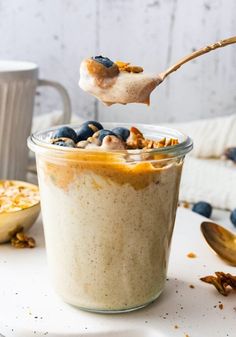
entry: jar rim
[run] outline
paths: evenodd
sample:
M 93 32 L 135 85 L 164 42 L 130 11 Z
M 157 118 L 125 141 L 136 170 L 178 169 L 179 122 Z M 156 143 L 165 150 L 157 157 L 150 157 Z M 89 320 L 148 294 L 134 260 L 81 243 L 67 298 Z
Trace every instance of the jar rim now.
M 65 147 L 56 146 L 48 142 L 54 132 L 59 128 L 64 126 L 68 126 L 76 130 L 82 125 L 76 124 L 69 124 L 65 125 L 59 125 L 38 131 L 29 136 L 27 141 L 29 149 L 36 153 L 50 153 L 50 156 L 59 156 L 68 153 L 100 154 L 99 156 L 108 154 L 119 155 L 130 154 L 128 156 L 144 154 L 167 154 L 169 158 L 174 157 L 183 156 L 192 150 L 193 146 L 193 142 L 191 138 L 178 130 L 168 127 L 150 124 L 135 124 L 136 128 L 143 132 L 145 137 L 152 139 L 160 139 L 166 137 L 179 139 L 179 143 L 174 145 L 164 147 L 148 149 L 109 150 L 99 149 L 99 148 L 95 150 L 91 148 L 89 149 Z M 110 123 L 105 122 L 102 123 L 104 127 L 109 129 L 117 127 L 125 127 L 129 128 L 135 125 L 128 123 Z

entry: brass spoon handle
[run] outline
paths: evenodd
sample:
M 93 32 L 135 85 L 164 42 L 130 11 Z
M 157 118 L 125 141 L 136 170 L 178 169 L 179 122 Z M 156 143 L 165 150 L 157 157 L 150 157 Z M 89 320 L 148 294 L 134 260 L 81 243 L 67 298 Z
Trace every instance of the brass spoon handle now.
M 162 81 L 170 74 L 173 72 L 174 72 L 179 69 L 182 65 L 190 61 L 191 60 L 196 58 L 202 55 L 214 50 L 218 48 L 224 47 L 228 45 L 236 43 L 236 36 L 234 36 L 229 38 L 221 40 L 215 43 L 202 48 L 188 55 L 181 59 L 165 71 L 159 74 L 158 77 L 162 79 Z

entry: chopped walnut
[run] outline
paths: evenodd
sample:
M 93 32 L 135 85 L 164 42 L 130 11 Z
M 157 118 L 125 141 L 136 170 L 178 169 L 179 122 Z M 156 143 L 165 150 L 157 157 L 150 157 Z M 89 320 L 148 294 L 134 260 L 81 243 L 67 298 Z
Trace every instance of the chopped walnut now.
M 143 72 L 143 68 L 139 66 L 136 66 L 132 65 L 129 63 L 124 62 L 120 61 L 116 61 L 115 63 L 118 67 L 120 71 L 124 71 L 134 73 L 138 73 Z
M 214 285 L 218 292 L 224 296 L 227 296 L 229 292 L 228 289 L 228 287 L 230 287 L 234 290 L 236 290 L 236 276 L 234 276 L 229 273 L 219 272 L 215 272 L 215 275 L 217 276 L 211 275 L 200 278 L 201 281 Z
M 16 248 L 34 248 L 36 244 L 35 240 L 31 237 L 28 237 L 23 231 L 23 227 L 21 226 L 17 226 L 14 230 L 9 233 L 9 234 L 11 238 L 11 245 Z
M 135 66 L 129 65 L 123 69 L 128 72 L 137 73 L 143 72 L 143 68 L 139 66 Z
M 163 138 L 159 140 L 154 140 L 148 139 L 143 136 L 142 132 L 135 127 L 131 127 L 130 130 L 130 135 L 128 139 L 127 140 L 127 148 L 130 149 L 149 149 L 160 148 L 164 147 L 171 146 L 178 144 L 178 139 L 171 138 L 169 139 Z

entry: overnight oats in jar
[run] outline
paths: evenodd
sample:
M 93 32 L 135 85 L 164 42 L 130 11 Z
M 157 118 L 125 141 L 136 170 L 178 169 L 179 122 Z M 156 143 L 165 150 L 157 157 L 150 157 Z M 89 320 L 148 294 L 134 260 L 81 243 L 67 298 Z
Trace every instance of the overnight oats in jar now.
M 166 278 L 170 246 L 177 206 L 181 173 L 184 157 L 192 148 L 192 140 L 176 130 L 150 125 L 139 125 L 135 127 L 127 124 L 101 124 L 97 122 L 89 121 L 78 127 L 60 127 L 36 133 L 29 138 L 28 145 L 36 154 L 37 168 L 41 198 L 41 204 L 49 267 L 56 291 L 64 301 L 83 309 L 98 312 L 122 312 L 140 308 L 155 300 L 163 290 Z

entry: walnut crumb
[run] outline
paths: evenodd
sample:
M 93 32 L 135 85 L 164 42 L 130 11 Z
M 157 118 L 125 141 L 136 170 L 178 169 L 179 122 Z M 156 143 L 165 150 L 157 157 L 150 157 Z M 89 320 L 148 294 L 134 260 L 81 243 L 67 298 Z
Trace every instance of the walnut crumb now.
M 179 206 L 185 208 L 190 208 L 190 206 L 189 202 L 185 201 L 179 201 Z
M 12 246 L 16 248 L 34 248 L 36 245 L 35 239 L 31 237 L 29 237 L 23 232 L 23 228 L 20 226 L 18 226 L 15 230 L 10 233 L 10 237 L 11 237 L 10 241 Z
M 188 286 L 192 289 L 196 288 L 195 287 L 195 286 L 191 284 Z
M 197 256 L 195 253 L 191 252 L 190 251 L 187 255 L 188 258 L 196 258 Z
M 138 73 L 143 72 L 143 68 L 139 66 L 132 65 L 129 63 L 121 61 L 116 61 L 115 63 L 118 67 L 120 71 L 124 71 L 132 73 Z
M 177 325 L 175 325 L 174 328 L 177 329 L 180 327 Z
M 220 304 L 219 305 L 219 309 L 222 310 L 223 310 L 223 306 L 224 307 L 222 303 Z

